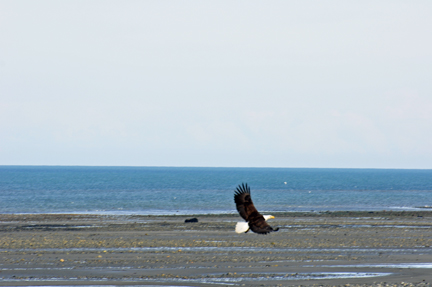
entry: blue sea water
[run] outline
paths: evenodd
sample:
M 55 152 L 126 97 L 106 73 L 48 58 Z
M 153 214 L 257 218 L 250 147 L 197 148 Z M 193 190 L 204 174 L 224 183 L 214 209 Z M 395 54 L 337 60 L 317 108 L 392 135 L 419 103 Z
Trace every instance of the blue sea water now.
M 142 214 L 146 215 L 179 214 L 187 215 L 202 214 L 236 213 L 233 197 L 233 192 L 237 185 L 244 182 L 250 184 L 252 197 L 256 207 L 263 212 L 318 211 L 348 210 L 352 211 L 401 210 L 415 210 L 421 207 L 432 205 L 432 170 L 343 169 L 275 168 L 204 168 L 182 167 L 104 167 L 30 166 L 0 166 L 0 213 L 79 213 L 102 214 Z

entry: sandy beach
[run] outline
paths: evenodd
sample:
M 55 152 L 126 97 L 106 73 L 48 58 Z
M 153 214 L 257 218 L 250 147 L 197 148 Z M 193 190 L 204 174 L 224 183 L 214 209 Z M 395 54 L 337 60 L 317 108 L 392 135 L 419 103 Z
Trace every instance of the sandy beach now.
M 234 229 L 235 223 L 241 219 L 238 215 L 154 216 L 53 215 L 0 214 L 0 286 L 59 285 L 125 285 L 210 286 L 301 286 L 394 286 L 429 286 L 432 281 L 432 212 L 426 210 L 417 212 L 335 212 L 313 213 L 280 213 L 270 222 L 273 227 L 280 227 L 280 231 L 268 235 L 248 234 L 235 234 Z M 185 219 L 197 217 L 198 223 L 185 223 Z

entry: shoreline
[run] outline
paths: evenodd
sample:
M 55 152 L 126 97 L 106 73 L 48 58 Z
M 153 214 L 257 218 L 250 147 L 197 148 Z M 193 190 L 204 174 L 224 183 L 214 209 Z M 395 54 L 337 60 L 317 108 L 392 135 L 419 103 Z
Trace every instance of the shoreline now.
M 347 284 L 354 286 L 428 286 L 432 279 L 432 211 L 377 211 L 367 212 L 340 211 L 316 213 L 274 213 L 276 218 L 269 221 L 270 225 L 280 227 L 280 231 L 268 235 L 246 234 L 235 234 L 234 224 L 242 219 L 236 214 L 202 215 L 173 215 L 169 216 L 139 215 L 25 214 L 0 214 L 0 286 L 41 285 L 121 285 L 218 286 L 343 286 Z M 184 223 L 191 217 L 199 218 L 197 223 Z
M 5 218 L 32 218 L 67 217 L 72 218 L 76 217 L 91 218 L 105 217 L 106 218 L 149 217 L 159 218 L 160 217 L 176 218 L 191 217 L 202 217 L 206 218 L 213 217 L 237 217 L 242 220 L 237 212 L 223 213 L 208 213 L 174 214 L 140 214 L 128 213 L 124 214 L 108 213 L 84 213 L 65 212 L 63 213 L 0 213 L 0 222 Z M 346 210 L 328 211 L 296 211 L 282 212 L 278 211 L 274 212 L 260 212 L 263 214 L 271 214 L 280 217 L 348 217 L 357 216 L 361 217 L 376 216 L 396 216 L 400 217 L 411 216 L 432 216 L 432 210 L 427 209 L 411 210 L 388 210 L 356 211 Z

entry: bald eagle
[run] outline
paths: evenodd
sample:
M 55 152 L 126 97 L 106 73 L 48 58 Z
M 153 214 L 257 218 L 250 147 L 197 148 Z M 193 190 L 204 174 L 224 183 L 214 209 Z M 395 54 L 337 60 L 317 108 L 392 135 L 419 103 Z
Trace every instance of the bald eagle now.
M 248 185 L 243 183 L 237 187 L 235 192 L 234 199 L 238 211 L 240 215 L 246 222 L 241 222 L 237 223 L 236 230 L 237 233 L 249 232 L 249 229 L 256 233 L 265 234 L 279 230 L 279 228 L 274 229 L 269 225 L 267 224 L 266 220 L 274 217 L 275 216 L 268 215 L 264 216 L 260 214 L 254 206 L 250 194 L 250 189 Z

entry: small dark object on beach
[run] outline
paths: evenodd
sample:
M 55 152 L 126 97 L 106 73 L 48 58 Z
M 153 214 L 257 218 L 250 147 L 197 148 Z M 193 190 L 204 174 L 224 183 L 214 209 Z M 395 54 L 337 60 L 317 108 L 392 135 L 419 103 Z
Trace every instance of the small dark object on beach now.
M 193 223 L 198 222 L 198 219 L 196 218 L 190 218 L 192 219 L 187 219 L 186 218 L 185 223 Z

